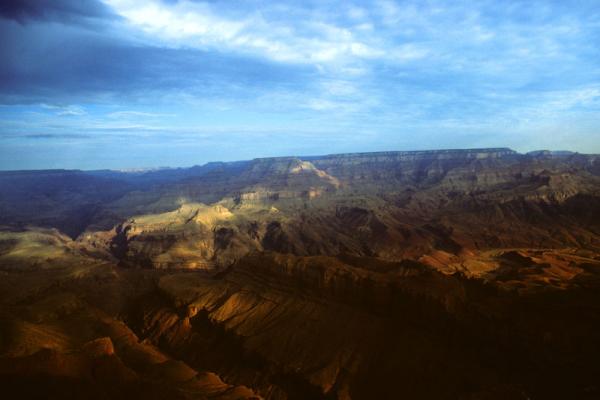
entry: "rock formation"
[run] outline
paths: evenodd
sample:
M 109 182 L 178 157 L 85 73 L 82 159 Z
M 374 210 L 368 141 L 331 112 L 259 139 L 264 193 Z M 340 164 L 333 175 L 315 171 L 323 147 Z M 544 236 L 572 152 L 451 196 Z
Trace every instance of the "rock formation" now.
M 91 395 L 98 397 L 324 399 L 464 399 L 593 398 L 600 395 L 596 330 L 600 325 L 600 156 L 544 151 L 520 154 L 508 149 L 487 149 L 366 153 L 259 159 L 181 169 L 130 173 L 107 171 L 44 171 L 0 173 L 0 225 L 0 319 L 0 379 L 16 391 L 38 382 L 43 390 L 55 388 L 60 397 Z

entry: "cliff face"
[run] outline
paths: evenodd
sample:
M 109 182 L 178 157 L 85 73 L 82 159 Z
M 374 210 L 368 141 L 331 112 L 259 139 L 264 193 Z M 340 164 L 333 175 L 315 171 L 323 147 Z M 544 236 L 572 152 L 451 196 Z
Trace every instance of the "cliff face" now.
M 143 335 L 199 368 L 213 368 L 230 381 L 247 383 L 268 398 L 336 398 L 340 399 L 397 398 L 454 399 L 468 396 L 519 399 L 523 391 L 550 398 L 560 397 L 574 388 L 575 382 L 593 382 L 591 371 L 564 372 L 564 360 L 554 352 L 564 352 L 595 371 L 593 357 L 588 352 L 594 336 L 585 330 L 600 323 L 597 315 L 583 321 L 568 315 L 579 306 L 593 313 L 597 297 L 586 297 L 592 293 L 556 291 L 522 297 L 458 276 L 445 276 L 420 263 L 389 263 L 363 258 L 296 257 L 277 254 L 257 254 L 241 259 L 224 273 L 212 277 L 186 273 L 169 275 L 160 280 L 158 287 L 163 303 L 139 310 Z M 498 284 L 520 285 L 534 275 L 550 277 L 541 270 L 556 268 L 543 263 L 539 254 L 531 256 L 508 252 L 495 259 L 502 265 Z M 569 260 L 587 264 L 588 276 L 579 275 L 579 283 L 597 279 L 600 261 L 578 256 Z M 572 323 L 567 331 L 561 330 L 557 321 Z M 579 274 L 564 263 L 564 274 Z M 579 337 L 587 346 L 573 348 Z M 553 273 L 553 279 L 559 279 L 559 270 Z
M 52 399 L 77 398 L 105 399 L 109 398 L 198 399 L 214 398 L 224 400 L 260 398 L 251 389 L 224 383 L 219 376 L 208 371 L 197 371 L 183 361 L 174 359 L 154 345 L 139 338 L 122 320 L 136 301 L 154 288 L 153 277 L 147 274 L 124 274 L 117 266 L 87 255 L 78 248 L 77 244 L 54 230 L 35 230 L 16 233 L 0 232 L 0 358 L 0 379 L 3 395 L 17 398 L 48 398 Z
M 421 258 L 441 251 L 453 256 L 497 248 L 532 247 L 559 248 L 566 246 L 598 248 L 597 221 L 600 178 L 594 174 L 596 157 L 577 155 L 549 156 L 545 153 L 522 156 L 508 149 L 480 149 L 472 150 L 366 153 L 300 158 L 270 158 L 216 167 L 201 175 L 145 191 L 133 192 L 103 207 L 89 227 L 106 226 L 106 215 L 120 216 L 121 221 L 109 236 L 113 236 L 110 246 L 112 252 L 121 262 L 159 268 L 224 268 L 253 251 L 275 251 L 300 255 L 336 255 L 374 256 L 391 261 Z M 80 242 L 97 241 L 98 234 L 89 231 Z M 577 206 L 583 202 L 587 204 L 585 211 Z
M 511 163 L 517 154 L 513 150 L 500 148 L 498 149 L 450 150 L 436 151 L 392 152 L 347 154 L 334 155 L 316 158 L 311 160 L 315 165 L 350 184 L 354 181 L 364 182 L 375 181 L 385 181 L 389 184 L 397 182 L 417 184 L 434 182 L 440 179 L 449 171 L 455 168 L 473 165 L 475 161 L 480 161 L 479 165 L 484 164 L 493 164 L 494 160 L 501 160 L 505 163 Z
M 219 326 L 229 334 L 229 339 L 222 338 L 221 347 L 233 346 L 232 351 L 217 363 L 219 372 L 233 381 L 247 380 L 260 389 L 263 395 L 276 398 L 309 395 L 319 399 L 327 394 L 342 398 L 351 398 L 352 385 L 366 385 L 378 372 L 392 373 L 385 368 L 377 368 L 368 375 L 363 374 L 366 363 L 385 362 L 382 357 L 385 347 L 396 354 L 387 354 L 391 358 L 401 357 L 414 339 L 409 331 L 402 328 L 420 316 L 428 315 L 446 318 L 445 313 L 461 308 L 466 294 L 458 281 L 449 280 L 419 264 L 390 264 L 387 273 L 356 268 L 338 259 L 321 257 L 301 258 L 276 254 L 247 256 L 216 279 L 199 276 L 171 275 L 160 280 L 159 289 L 169 301 L 161 308 L 148 308 L 144 314 L 144 332 L 151 340 L 164 343 L 174 352 L 202 364 L 206 352 L 205 335 L 211 333 L 211 326 Z M 391 338 L 396 335 L 405 342 L 396 349 L 389 348 Z M 245 357 L 256 359 L 255 363 L 235 362 Z M 302 383 L 297 389 L 290 384 L 294 381 Z M 404 315 L 398 319 L 391 317 L 397 313 Z M 402 389 L 398 395 L 411 393 Z M 188 310 L 182 314 L 176 310 Z
M 597 340 L 600 269 L 600 158 L 594 155 L 536 152 L 524 155 L 500 148 L 490 149 L 367 153 L 258 159 L 232 163 L 214 163 L 191 169 L 128 173 L 109 172 L 60 172 L 78 179 L 53 178 L 53 190 L 32 183 L 51 173 L 1 174 L 0 180 L 17 182 L 1 194 L 2 223 L 14 231 L 0 234 L 0 315 L 6 322 L 1 342 L 0 379 L 15 361 L 21 376 L 50 375 L 54 365 L 62 365 L 61 378 L 101 388 L 105 378 L 118 383 L 119 394 L 151 387 L 165 396 L 233 398 L 259 396 L 271 399 L 395 399 L 582 398 L 598 394 Z M 30 224 L 60 229 L 83 208 L 87 211 L 68 235 L 50 229 L 30 228 Z M 96 377 L 91 371 L 106 371 L 98 363 L 114 366 L 116 372 Z M 114 191 L 98 194 L 109 182 L 119 182 Z M 53 216 L 51 202 L 62 202 Z

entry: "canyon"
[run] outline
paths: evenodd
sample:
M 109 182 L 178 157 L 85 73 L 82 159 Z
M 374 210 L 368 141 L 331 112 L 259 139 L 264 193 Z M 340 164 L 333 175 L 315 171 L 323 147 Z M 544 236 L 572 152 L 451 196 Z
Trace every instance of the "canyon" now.
M 231 162 L 215 162 L 189 168 L 129 171 L 89 170 L 0 171 L 0 381 L 3 387 L 26 398 L 325 399 L 591 399 L 600 397 L 600 349 L 596 332 L 600 325 L 600 155 L 545 151 L 522 154 L 506 148 L 387 152 L 268 158 Z

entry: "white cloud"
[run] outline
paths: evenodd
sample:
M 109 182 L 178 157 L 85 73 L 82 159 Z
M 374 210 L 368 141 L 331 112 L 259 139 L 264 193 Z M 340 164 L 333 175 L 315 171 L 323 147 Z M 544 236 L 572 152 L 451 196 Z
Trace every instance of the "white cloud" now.
M 422 59 L 430 55 L 430 49 L 418 45 L 410 44 L 404 44 L 406 45 L 401 45 L 395 48 L 388 53 L 388 58 L 401 62 L 405 62 Z
M 367 14 L 363 8 L 350 8 L 350 17 L 364 22 L 354 27 L 345 27 L 317 18 L 295 18 L 294 10 L 285 9 L 291 15 L 278 15 L 274 16 L 267 12 L 255 12 L 233 17 L 218 12 L 209 4 L 184 1 L 169 5 L 157 0 L 148 1 L 141 6 L 136 2 L 129 0 L 104 0 L 132 25 L 137 27 L 163 44 L 169 46 L 182 46 L 258 55 L 275 61 L 306 64 L 323 64 L 332 66 L 351 65 L 365 59 L 373 59 L 386 58 L 387 49 L 382 47 L 383 41 L 373 34 L 375 30 L 372 24 L 365 20 Z
M 549 117 L 554 113 L 569 111 L 579 107 L 588 107 L 593 106 L 600 107 L 600 87 L 596 86 L 573 89 L 556 91 L 552 91 L 542 96 L 543 101 L 541 103 L 539 108 L 543 110 Z
M 356 86 L 352 83 L 348 81 L 338 80 L 330 80 L 324 81 L 321 85 L 326 93 L 335 96 L 347 96 L 357 94 L 359 91 Z
M 366 10 L 363 8 L 352 5 L 348 7 L 348 9 L 347 13 L 350 18 L 356 20 L 362 20 L 366 18 L 368 14 Z
M 123 119 L 139 117 L 151 118 L 174 117 L 176 114 L 155 113 L 135 111 L 120 111 L 116 112 L 112 112 L 107 115 L 109 118 L 118 119 Z
M 83 107 L 75 105 L 69 105 L 65 106 L 42 103 L 40 106 L 45 109 L 52 110 L 56 110 L 56 115 L 61 116 L 83 116 L 87 114 L 86 110 Z

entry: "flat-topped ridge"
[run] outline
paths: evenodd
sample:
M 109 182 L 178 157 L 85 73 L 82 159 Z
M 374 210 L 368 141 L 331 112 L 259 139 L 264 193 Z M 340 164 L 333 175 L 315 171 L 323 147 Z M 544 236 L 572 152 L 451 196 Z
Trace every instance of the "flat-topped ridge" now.
M 317 156 L 299 157 L 307 160 L 316 159 L 356 157 L 392 157 L 415 156 L 425 156 L 446 155 L 450 155 L 454 154 L 458 155 L 473 154 L 494 154 L 507 155 L 518 154 L 517 152 L 509 148 L 475 148 L 471 149 L 450 149 L 428 150 L 395 151 L 365 152 L 349 153 L 329 154 L 321 156 Z
M 366 152 L 346 153 L 337 153 L 321 155 L 303 156 L 293 156 L 271 157 L 256 158 L 252 161 L 262 162 L 269 161 L 283 161 L 300 160 L 309 161 L 329 159 L 350 158 L 362 158 L 366 157 L 370 158 L 387 157 L 404 157 L 448 155 L 484 154 L 513 155 L 520 154 L 509 148 L 474 148 L 472 149 L 451 149 L 429 150 L 393 151 Z

